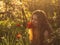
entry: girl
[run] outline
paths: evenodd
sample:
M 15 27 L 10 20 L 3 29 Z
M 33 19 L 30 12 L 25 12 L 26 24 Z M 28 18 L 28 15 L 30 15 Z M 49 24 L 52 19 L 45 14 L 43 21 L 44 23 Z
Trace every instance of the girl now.
M 32 32 L 33 38 L 31 42 L 31 45 L 49 45 L 48 42 L 49 40 L 47 39 L 49 39 L 51 35 L 50 35 L 52 31 L 52 28 L 48 21 L 47 17 L 45 12 L 41 10 L 37 10 L 33 12 L 32 15 L 32 21 L 31 19 L 32 25 Z

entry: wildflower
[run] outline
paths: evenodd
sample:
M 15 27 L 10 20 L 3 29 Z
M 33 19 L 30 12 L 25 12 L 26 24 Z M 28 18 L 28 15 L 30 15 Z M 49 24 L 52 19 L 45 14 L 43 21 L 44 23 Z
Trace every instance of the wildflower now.
M 32 26 L 31 22 L 28 22 L 27 24 L 27 28 L 31 28 Z
M 5 39 L 5 37 L 0 37 L 1 39 Z
M 19 32 L 16 36 L 16 38 L 21 38 L 22 36 Z
M 19 27 L 21 25 L 19 24 L 15 25 Z

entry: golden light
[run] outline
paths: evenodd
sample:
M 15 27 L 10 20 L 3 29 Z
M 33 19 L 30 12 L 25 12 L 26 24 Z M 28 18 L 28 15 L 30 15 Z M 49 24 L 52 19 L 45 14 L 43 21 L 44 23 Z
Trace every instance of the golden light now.
M 5 10 L 5 3 L 2 1 L 0 1 L 0 12 L 4 12 Z
M 30 42 L 33 38 L 32 32 L 33 34 L 32 29 L 29 29 L 29 33 L 28 31 L 29 37 Z
M 13 0 L 10 2 L 14 2 L 11 4 L 17 5 L 21 5 L 23 3 L 19 1 L 21 0 Z

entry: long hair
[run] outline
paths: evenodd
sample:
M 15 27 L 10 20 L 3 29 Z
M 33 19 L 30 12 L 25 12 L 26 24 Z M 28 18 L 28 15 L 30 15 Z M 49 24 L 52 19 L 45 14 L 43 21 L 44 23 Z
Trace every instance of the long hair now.
M 47 16 L 45 12 L 41 10 L 37 10 L 32 13 L 32 18 L 35 14 L 38 19 L 38 24 L 39 26 L 38 27 L 42 30 L 48 30 L 50 33 L 52 31 L 52 27 L 49 22 Z
M 40 43 L 39 41 L 40 44 L 37 44 L 40 45 L 41 44 L 42 45 L 43 45 L 44 36 L 43 33 L 47 30 L 49 33 L 49 35 L 52 31 L 53 30 L 50 24 L 49 24 L 47 16 L 45 12 L 41 10 L 37 10 L 32 13 L 32 18 L 34 15 L 38 18 L 37 22 L 38 20 L 38 27 L 37 31 L 40 32 L 37 36 L 38 39 L 38 35 L 40 35 L 39 37 L 40 39 Z M 32 31 L 34 32 L 34 30 Z M 32 34 L 34 35 L 36 34 Z M 35 38 L 35 37 L 34 36 L 34 38 Z

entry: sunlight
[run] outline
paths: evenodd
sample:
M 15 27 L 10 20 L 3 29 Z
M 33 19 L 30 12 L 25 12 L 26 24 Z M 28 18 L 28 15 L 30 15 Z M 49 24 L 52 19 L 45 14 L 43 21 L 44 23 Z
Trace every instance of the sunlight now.
M 4 12 L 5 10 L 5 3 L 2 1 L 0 1 L 0 12 Z
M 31 41 L 33 39 L 32 30 L 33 29 L 29 29 L 29 33 L 28 31 L 29 35 L 29 40 Z

